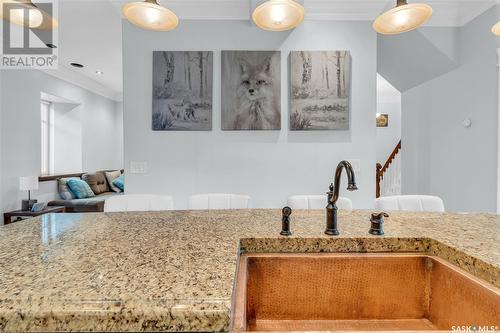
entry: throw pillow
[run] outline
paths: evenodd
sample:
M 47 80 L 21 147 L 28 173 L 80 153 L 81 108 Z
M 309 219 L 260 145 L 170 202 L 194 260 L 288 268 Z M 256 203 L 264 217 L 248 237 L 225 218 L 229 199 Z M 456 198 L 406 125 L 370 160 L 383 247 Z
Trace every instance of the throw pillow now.
M 121 191 L 117 186 L 113 185 L 113 180 L 114 180 L 119 177 L 120 177 L 121 173 L 121 171 L 117 170 L 118 171 L 105 172 L 105 175 L 109 185 L 112 191 L 117 192 L 121 192 Z
M 60 197 L 64 200 L 72 200 L 76 198 L 76 197 L 70 189 L 67 184 L 68 180 L 73 179 L 79 179 L 77 178 L 62 178 L 58 179 L 58 190 Z
M 89 185 L 84 181 L 80 179 L 72 178 L 67 181 L 67 184 L 76 197 L 77 199 L 81 199 L 88 198 L 96 196 L 95 195 Z
M 87 182 L 90 187 L 95 194 L 98 195 L 102 193 L 109 192 L 110 190 L 104 173 L 102 172 L 98 172 L 94 173 L 88 173 L 83 175 L 82 178 L 85 182 Z
M 112 184 L 117 187 L 122 191 L 124 191 L 124 175 L 122 175 L 120 176 L 114 180 L 113 180 Z

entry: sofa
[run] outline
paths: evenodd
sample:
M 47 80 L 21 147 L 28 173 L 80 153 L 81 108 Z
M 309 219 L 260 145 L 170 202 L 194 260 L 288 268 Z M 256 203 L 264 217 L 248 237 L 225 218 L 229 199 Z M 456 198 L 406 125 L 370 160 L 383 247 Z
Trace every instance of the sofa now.
M 62 177 L 57 179 L 57 183 L 59 198 L 48 203 L 48 206 L 63 206 L 66 208 L 66 212 L 76 213 L 85 212 L 104 212 L 104 202 L 108 197 L 124 194 L 111 184 L 106 175 L 107 171 L 99 171 L 94 173 L 86 173 L 79 177 L 87 183 L 96 196 L 82 199 L 76 198 L 69 188 L 67 182 L 71 177 L 66 178 Z M 120 174 L 124 171 L 114 171 L 115 173 L 119 172 Z

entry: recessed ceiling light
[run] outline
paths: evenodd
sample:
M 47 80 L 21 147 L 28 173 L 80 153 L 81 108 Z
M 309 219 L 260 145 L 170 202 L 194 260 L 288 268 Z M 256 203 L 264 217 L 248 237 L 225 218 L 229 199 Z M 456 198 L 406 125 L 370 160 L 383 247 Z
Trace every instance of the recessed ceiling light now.
M 253 21 L 259 28 L 270 31 L 284 31 L 292 29 L 298 26 L 303 20 L 305 15 L 305 11 L 303 6 L 294 0 L 268 0 L 260 5 L 253 11 L 252 16 Z
M 101 71 L 96 71 L 97 76 L 98 75 L 101 75 L 105 73 Z
M 406 0 L 397 0 L 397 6 L 379 16 L 373 23 L 373 27 L 378 33 L 388 35 L 395 35 L 413 30 L 424 24 L 432 16 L 433 10 L 429 5 L 421 3 L 416 3 L 408 4 Z
M 53 49 L 57 48 L 57 46 L 53 44 L 49 43 L 44 44 L 49 48 L 55 48 Z
M 77 63 L 73 62 L 69 64 L 72 66 L 78 68 L 82 68 L 85 66 L 79 63 Z
M 122 13 L 132 24 L 145 29 L 156 31 L 169 31 L 177 27 L 178 23 L 178 16 L 170 10 L 158 4 L 157 0 L 144 0 L 146 1 L 128 3 L 122 7 Z

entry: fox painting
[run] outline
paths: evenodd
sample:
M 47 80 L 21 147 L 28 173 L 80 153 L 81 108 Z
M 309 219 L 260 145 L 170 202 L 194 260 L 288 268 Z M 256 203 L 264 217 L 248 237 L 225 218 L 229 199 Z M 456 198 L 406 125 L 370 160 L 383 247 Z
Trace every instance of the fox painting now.
M 281 126 L 280 101 L 280 53 L 276 51 L 222 51 L 222 77 L 223 81 L 222 98 L 222 130 L 279 130 Z

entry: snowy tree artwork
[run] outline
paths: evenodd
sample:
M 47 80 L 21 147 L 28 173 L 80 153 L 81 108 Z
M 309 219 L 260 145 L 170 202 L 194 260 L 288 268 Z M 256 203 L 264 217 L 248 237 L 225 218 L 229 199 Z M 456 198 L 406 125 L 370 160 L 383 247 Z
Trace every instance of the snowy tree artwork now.
M 349 51 L 292 51 L 290 57 L 291 102 L 290 121 L 290 130 L 348 130 L 350 119 L 350 96 L 351 74 L 351 59 Z
M 153 95 L 152 126 L 154 131 L 173 130 L 212 130 L 212 101 L 213 53 L 209 51 L 153 51 Z

